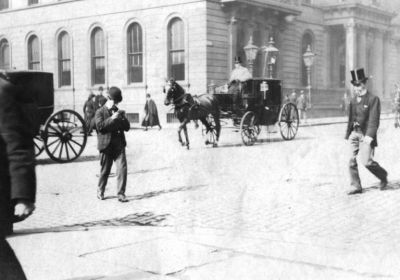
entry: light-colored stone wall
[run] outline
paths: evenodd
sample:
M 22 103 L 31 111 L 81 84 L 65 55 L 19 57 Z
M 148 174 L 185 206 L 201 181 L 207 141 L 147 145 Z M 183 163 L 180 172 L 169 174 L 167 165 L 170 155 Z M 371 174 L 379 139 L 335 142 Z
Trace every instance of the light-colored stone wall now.
M 112 1 L 106 0 L 78 0 L 76 1 L 66 1 L 16 9 L 11 9 L 1 12 L 0 37 L 5 38 L 10 42 L 12 55 L 12 67 L 19 69 L 27 69 L 27 48 L 26 40 L 30 34 L 35 34 L 40 38 L 42 70 L 54 73 L 55 95 L 56 108 L 72 108 L 82 113 L 83 104 L 90 90 L 95 90 L 98 86 L 91 86 L 90 63 L 90 32 L 94 27 L 99 26 L 104 29 L 106 40 L 106 80 L 105 87 L 115 85 L 123 89 L 124 101 L 120 106 L 126 108 L 129 113 L 142 113 L 145 100 L 145 92 L 151 93 L 159 108 L 161 121 L 165 123 L 165 115 L 168 110 L 163 104 L 164 95 L 162 89 L 167 73 L 167 27 L 169 20 L 175 17 L 179 17 L 183 20 L 185 28 L 185 81 L 180 82 L 183 87 L 192 93 L 204 93 L 207 87 L 206 66 L 206 1 L 172 0 L 167 2 L 160 0 L 135 1 L 125 0 Z M 127 79 L 126 30 L 128 25 L 134 21 L 140 22 L 143 30 L 144 52 L 144 83 L 127 85 Z M 72 40 L 73 60 L 73 86 L 58 88 L 57 63 L 57 36 L 61 30 L 67 30 Z

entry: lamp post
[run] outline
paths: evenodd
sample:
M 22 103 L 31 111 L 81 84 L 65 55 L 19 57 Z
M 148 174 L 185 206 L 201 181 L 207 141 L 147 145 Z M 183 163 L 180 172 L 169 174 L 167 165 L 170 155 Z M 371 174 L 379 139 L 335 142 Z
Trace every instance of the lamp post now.
M 272 79 L 273 77 L 273 68 L 276 63 L 278 54 L 279 54 L 279 50 L 274 46 L 275 42 L 271 36 L 270 39 L 266 46 L 262 46 L 262 50 L 265 54 L 264 55 L 263 75 L 264 78 L 265 74 L 265 70 L 268 65 L 268 78 Z
M 253 64 L 257 54 L 259 48 L 253 44 L 253 40 L 251 35 L 248 44 L 243 48 L 245 52 L 246 57 L 248 62 L 248 67 L 251 74 L 252 76 L 253 74 Z
M 315 55 L 311 50 L 310 44 L 309 46 L 308 44 L 306 52 L 303 55 L 304 64 L 305 64 L 307 72 L 307 82 L 308 94 L 309 104 L 311 107 L 311 66 L 313 65 L 314 61 Z

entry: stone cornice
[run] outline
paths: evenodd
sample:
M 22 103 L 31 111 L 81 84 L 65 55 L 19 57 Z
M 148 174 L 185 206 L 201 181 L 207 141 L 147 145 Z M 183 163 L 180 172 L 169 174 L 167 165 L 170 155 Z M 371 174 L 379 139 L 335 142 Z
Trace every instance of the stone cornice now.
M 249 6 L 252 7 L 268 9 L 273 10 L 277 12 L 279 12 L 285 15 L 294 15 L 296 16 L 301 14 L 302 12 L 301 8 L 297 5 L 293 5 L 284 3 L 282 2 L 271 0 L 221 0 L 221 6 L 224 7 L 233 7 L 239 5 Z

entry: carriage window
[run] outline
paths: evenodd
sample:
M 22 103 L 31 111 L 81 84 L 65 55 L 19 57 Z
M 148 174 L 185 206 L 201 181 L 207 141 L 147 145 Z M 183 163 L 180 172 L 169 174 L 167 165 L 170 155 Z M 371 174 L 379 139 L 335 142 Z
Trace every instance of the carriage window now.
M 71 58 L 70 43 L 70 39 L 68 33 L 64 31 L 59 35 L 58 40 L 58 68 L 59 86 L 67 86 L 71 85 Z
M 309 33 L 305 33 L 303 36 L 302 40 L 301 55 L 302 55 L 306 52 L 307 48 L 307 47 L 309 44 L 312 50 L 313 48 L 313 44 L 312 35 Z M 307 73 L 307 69 L 304 63 L 303 58 L 302 56 L 301 59 L 301 70 L 302 68 L 301 75 L 301 82 L 303 86 L 307 86 L 308 80 Z
M 141 27 L 138 23 L 134 23 L 129 26 L 127 33 L 128 55 L 128 83 L 137 83 L 143 81 L 143 52 L 142 31 Z
M 95 28 L 92 33 L 91 38 L 91 66 L 92 84 L 105 84 L 105 49 L 104 34 L 102 28 Z
M 184 35 L 184 27 L 182 19 L 175 18 L 169 23 L 168 30 L 168 45 L 169 49 L 168 71 L 169 77 L 173 77 L 177 80 L 185 80 L 185 58 Z
M 9 8 L 9 1 L 7 0 L 0 0 L 0 10 L 7 9 Z
M 33 70 L 40 70 L 41 65 L 40 64 L 40 53 L 39 40 L 37 36 L 34 35 L 30 37 L 28 41 L 28 69 Z
M 39 1 L 37 0 L 28 0 L 28 5 L 31 5 L 38 4 Z
M 8 40 L 4 39 L 0 41 L 0 69 L 10 69 L 10 52 Z

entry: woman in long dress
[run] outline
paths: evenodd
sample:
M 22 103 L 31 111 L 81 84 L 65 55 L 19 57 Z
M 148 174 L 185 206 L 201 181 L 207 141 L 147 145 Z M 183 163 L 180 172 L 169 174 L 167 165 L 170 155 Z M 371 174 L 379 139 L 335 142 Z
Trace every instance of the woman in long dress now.
M 142 122 L 142 126 L 146 129 L 143 130 L 147 131 L 148 127 L 159 126 L 160 131 L 161 130 L 161 126 L 159 120 L 158 114 L 157 107 L 155 103 L 151 98 L 151 94 L 146 94 L 146 103 L 144 108 L 145 116 Z

